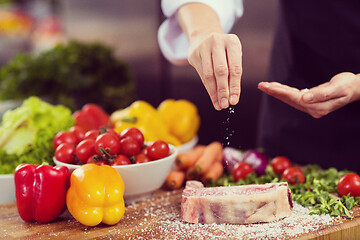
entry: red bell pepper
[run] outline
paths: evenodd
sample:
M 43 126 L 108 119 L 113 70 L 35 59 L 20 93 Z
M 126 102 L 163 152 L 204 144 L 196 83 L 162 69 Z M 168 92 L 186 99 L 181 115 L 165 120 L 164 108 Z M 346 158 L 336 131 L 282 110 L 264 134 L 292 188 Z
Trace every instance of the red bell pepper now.
M 20 216 L 24 221 L 31 222 L 38 221 L 36 222 L 45 223 L 50 222 L 56 219 L 66 208 L 66 193 L 69 187 L 70 173 L 68 168 L 64 166 L 57 166 L 24 164 L 20 164 L 15 170 L 14 178 L 15 182 L 15 187 L 17 208 Z
M 89 103 L 85 105 L 84 105 L 81 110 L 77 110 L 77 111 L 73 113 L 73 117 L 75 120 L 74 126 L 77 126 L 81 128 L 86 131 L 88 131 L 94 129 L 98 130 L 101 127 L 110 127 L 111 125 L 110 117 L 104 109 L 98 105 L 93 103 Z

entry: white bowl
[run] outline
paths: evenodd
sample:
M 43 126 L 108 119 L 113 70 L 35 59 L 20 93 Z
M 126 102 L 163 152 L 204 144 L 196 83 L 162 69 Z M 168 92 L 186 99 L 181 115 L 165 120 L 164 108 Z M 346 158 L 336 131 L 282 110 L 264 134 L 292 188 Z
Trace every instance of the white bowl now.
M 0 174 L 0 193 L 1 191 L 0 198 L 0 204 L 6 203 L 9 202 L 13 202 L 16 200 L 15 197 L 15 190 L 14 175 L 12 174 Z
M 118 172 L 121 176 L 124 182 L 125 186 L 124 198 L 127 203 L 140 200 L 140 199 L 144 198 L 152 192 L 158 189 L 163 185 L 170 170 L 175 160 L 178 150 L 173 146 L 169 144 L 170 152 L 171 154 L 167 157 L 157 160 L 145 163 L 137 164 L 125 165 L 117 166 L 113 166 Z M 71 172 L 77 168 L 81 166 L 81 165 L 68 164 L 58 161 L 54 158 L 54 161 L 56 165 L 68 167 Z
M 193 139 L 188 142 L 183 144 L 179 146 L 177 146 L 178 153 L 185 153 L 189 151 L 193 148 L 195 147 L 198 142 L 199 139 L 198 136 L 195 136 Z

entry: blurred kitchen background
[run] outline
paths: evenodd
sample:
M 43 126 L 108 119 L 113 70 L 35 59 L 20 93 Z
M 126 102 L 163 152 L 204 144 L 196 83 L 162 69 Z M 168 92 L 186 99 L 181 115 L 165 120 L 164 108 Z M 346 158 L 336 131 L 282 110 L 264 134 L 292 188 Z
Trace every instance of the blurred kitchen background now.
M 234 114 L 226 110 L 218 112 L 213 109 L 209 98 L 195 70 L 191 67 L 180 67 L 170 65 L 161 55 L 157 41 L 157 29 L 163 18 L 160 7 L 160 1 L 123 0 L 119 1 L 107 0 L 21 0 L 17 1 L 5 0 L 0 0 L 0 67 L 5 66 L 18 52 L 33 52 L 37 54 L 50 48 L 56 43 L 71 40 L 76 40 L 87 43 L 97 41 L 113 49 L 116 57 L 128 63 L 133 74 L 136 90 L 135 98 L 147 101 L 156 107 L 165 98 L 188 99 L 197 105 L 202 121 L 199 133 L 200 142 L 205 144 L 215 140 L 228 141 L 232 146 L 244 149 L 255 147 L 255 141 L 259 103 L 261 94 L 257 89 L 257 82 L 266 80 L 273 35 L 276 22 L 277 0 L 244 0 L 245 13 L 243 17 L 235 26 L 232 32 L 240 37 L 243 47 L 243 71 L 241 101 L 235 108 Z

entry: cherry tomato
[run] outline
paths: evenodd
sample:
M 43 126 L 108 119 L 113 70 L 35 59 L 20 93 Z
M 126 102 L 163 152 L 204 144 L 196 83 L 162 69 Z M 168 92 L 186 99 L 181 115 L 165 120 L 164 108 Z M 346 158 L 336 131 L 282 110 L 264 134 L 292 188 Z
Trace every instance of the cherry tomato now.
M 130 160 L 127 156 L 123 155 L 119 154 L 121 155 L 117 155 L 113 162 L 109 164 L 112 166 L 124 165 L 128 165 L 132 163 L 131 162 Z
M 86 139 L 82 141 L 76 146 L 75 152 L 76 156 L 83 164 L 87 163 L 88 159 L 95 154 L 95 140 L 93 139 Z
M 73 133 L 65 131 L 59 131 L 55 136 L 53 140 L 53 146 L 55 150 L 60 144 L 64 143 L 68 143 L 74 145 L 76 145 L 77 141 L 77 139 L 74 135 Z
M 85 136 L 85 129 L 84 131 L 81 127 L 77 126 L 74 126 L 70 128 L 69 132 L 73 134 L 76 138 L 76 144 L 77 144 L 83 140 Z
M 108 154 L 113 155 L 119 153 L 120 148 L 120 144 L 119 142 L 113 134 L 109 133 L 105 133 L 98 136 L 95 142 L 95 151 L 98 155 L 102 156 L 104 154 L 99 150 L 101 149 L 105 150 Z
M 169 147 L 167 143 L 161 140 L 158 140 L 154 142 L 149 146 L 148 147 L 147 152 L 148 150 L 148 156 L 149 156 L 151 160 L 155 160 L 163 158 L 168 156 L 169 154 Z
M 126 138 L 121 139 L 120 144 L 120 153 L 128 157 L 131 157 L 137 155 L 140 151 L 140 147 L 138 143 L 135 139 L 128 137 L 124 137 Z
M 345 175 L 339 180 L 339 181 L 337 185 L 337 190 L 338 192 L 341 196 L 350 194 L 350 196 L 356 197 L 360 196 L 360 176 L 354 173 L 350 173 Z
M 140 154 L 136 155 L 135 162 L 135 164 L 143 163 L 148 162 L 152 161 L 151 160 L 148 156 L 142 153 L 138 153 Z
M 284 179 L 290 184 L 292 185 L 297 184 L 303 184 L 305 181 L 305 176 L 301 169 L 296 167 L 291 167 L 289 168 L 288 168 L 283 172 L 282 177 Z
M 56 148 L 55 153 L 55 157 L 58 161 L 66 163 L 73 164 L 75 163 L 75 146 L 72 144 L 66 143 L 62 143 Z
M 84 139 L 92 139 L 96 140 L 96 139 L 99 135 L 99 130 L 94 129 L 87 131 L 85 134 Z
M 108 128 L 106 131 L 109 133 L 113 134 L 117 139 L 120 143 L 121 138 L 119 134 L 113 129 L 112 128 Z
M 246 162 L 240 162 L 236 164 L 232 172 L 233 177 L 235 182 L 236 182 L 240 179 L 241 179 L 245 180 L 248 175 L 255 172 L 254 171 L 253 167 L 248 163 Z
M 99 165 L 108 165 L 108 161 L 105 159 L 101 159 L 97 160 L 95 159 L 100 157 L 96 155 L 95 155 L 91 157 L 90 157 L 87 162 L 88 163 L 93 163 Z
M 292 165 L 290 159 L 284 156 L 278 156 L 274 158 L 273 158 L 271 162 L 271 165 L 275 173 L 279 175 L 282 175 L 284 171 Z
M 123 130 L 120 134 L 120 137 L 123 138 L 129 137 L 135 139 L 138 143 L 141 148 L 144 144 L 144 136 L 142 132 L 138 129 L 133 127 Z

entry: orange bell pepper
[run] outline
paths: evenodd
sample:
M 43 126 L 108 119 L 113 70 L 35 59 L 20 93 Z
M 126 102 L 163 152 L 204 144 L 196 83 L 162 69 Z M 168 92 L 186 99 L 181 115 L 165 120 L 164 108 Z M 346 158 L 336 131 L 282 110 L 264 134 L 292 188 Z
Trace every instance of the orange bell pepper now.
M 72 174 L 70 180 L 70 187 L 68 191 L 66 200 L 68 209 L 72 216 L 81 223 L 88 226 L 95 226 L 102 222 L 109 225 L 113 225 L 119 222 L 123 217 L 125 210 L 125 206 L 123 197 L 124 191 L 124 184 L 122 179 L 118 172 L 113 167 L 106 165 L 99 166 L 95 164 L 85 164 L 75 170 Z

